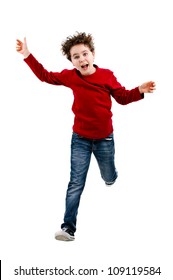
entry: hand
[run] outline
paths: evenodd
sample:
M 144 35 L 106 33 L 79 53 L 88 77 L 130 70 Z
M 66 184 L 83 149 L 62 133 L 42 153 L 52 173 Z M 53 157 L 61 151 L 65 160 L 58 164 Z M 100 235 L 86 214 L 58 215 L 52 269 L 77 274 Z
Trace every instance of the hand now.
M 24 42 L 23 42 L 18 39 L 16 41 L 16 51 L 19 53 L 24 54 L 22 55 L 26 58 L 28 57 L 30 53 L 27 46 L 26 38 L 24 38 Z
M 156 85 L 155 82 L 151 81 L 144 83 L 140 86 L 139 85 L 139 90 L 141 94 L 144 93 L 151 93 L 156 89 Z

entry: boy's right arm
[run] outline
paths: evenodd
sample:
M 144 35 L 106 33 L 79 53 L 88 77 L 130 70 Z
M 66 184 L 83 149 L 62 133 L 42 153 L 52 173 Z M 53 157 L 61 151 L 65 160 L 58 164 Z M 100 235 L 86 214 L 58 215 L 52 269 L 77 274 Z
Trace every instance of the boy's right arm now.
M 68 87 L 69 86 L 68 84 L 69 72 L 68 70 L 64 70 L 60 73 L 56 72 L 50 72 L 45 69 L 42 64 L 39 63 L 34 56 L 30 53 L 27 44 L 26 39 L 25 37 L 23 42 L 18 39 L 17 38 L 16 47 L 16 51 L 24 56 L 24 60 L 28 65 L 33 72 L 37 77 L 40 80 L 47 83 L 57 85 L 63 85 Z

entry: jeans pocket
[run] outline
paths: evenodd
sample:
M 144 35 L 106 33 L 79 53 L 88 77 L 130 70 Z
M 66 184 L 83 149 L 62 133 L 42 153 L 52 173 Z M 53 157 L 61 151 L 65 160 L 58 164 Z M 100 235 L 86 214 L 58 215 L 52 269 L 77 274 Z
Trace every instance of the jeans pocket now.
M 81 141 L 79 140 L 84 138 L 78 134 L 74 132 L 72 134 L 72 138 L 71 143 L 74 144 L 79 141 Z
M 112 133 L 107 137 L 103 139 L 106 141 L 112 141 L 113 139 L 113 133 Z

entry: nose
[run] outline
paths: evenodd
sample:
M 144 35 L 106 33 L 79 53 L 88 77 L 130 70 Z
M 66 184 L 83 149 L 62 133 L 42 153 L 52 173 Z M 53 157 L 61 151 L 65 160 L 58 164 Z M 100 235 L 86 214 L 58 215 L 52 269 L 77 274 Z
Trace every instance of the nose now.
M 82 56 L 80 56 L 79 61 L 80 63 L 84 61 L 84 57 Z

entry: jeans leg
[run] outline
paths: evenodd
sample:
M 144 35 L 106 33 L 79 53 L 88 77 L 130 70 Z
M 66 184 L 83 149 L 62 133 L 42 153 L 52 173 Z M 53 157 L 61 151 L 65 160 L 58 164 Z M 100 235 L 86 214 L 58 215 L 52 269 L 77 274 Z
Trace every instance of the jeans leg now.
M 114 183 L 118 176 L 118 173 L 115 166 L 115 160 L 114 158 L 115 154 L 114 139 L 113 134 L 112 134 L 108 136 L 108 137 L 98 141 L 95 141 L 95 143 L 93 151 L 94 154 L 98 163 L 100 170 L 101 176 L 107 185 L 111 185 Z
M 61 226 L 61 228 L 66 227 L 70 228 L 74 233 L 76 230 L 76 224 L 78 209 L 80 201 L 80 198 L 84 188 L 87 174 L 90 163 L 91 155 L 92 151 L 91 146 L 91 141 L 85 139 L 81 137 L 74 133 L 73 134 L 71 144 L 71 168 L 70 181 L 68 185 L 66 196 L 66 208 L 64 216 L 64 222 Z

